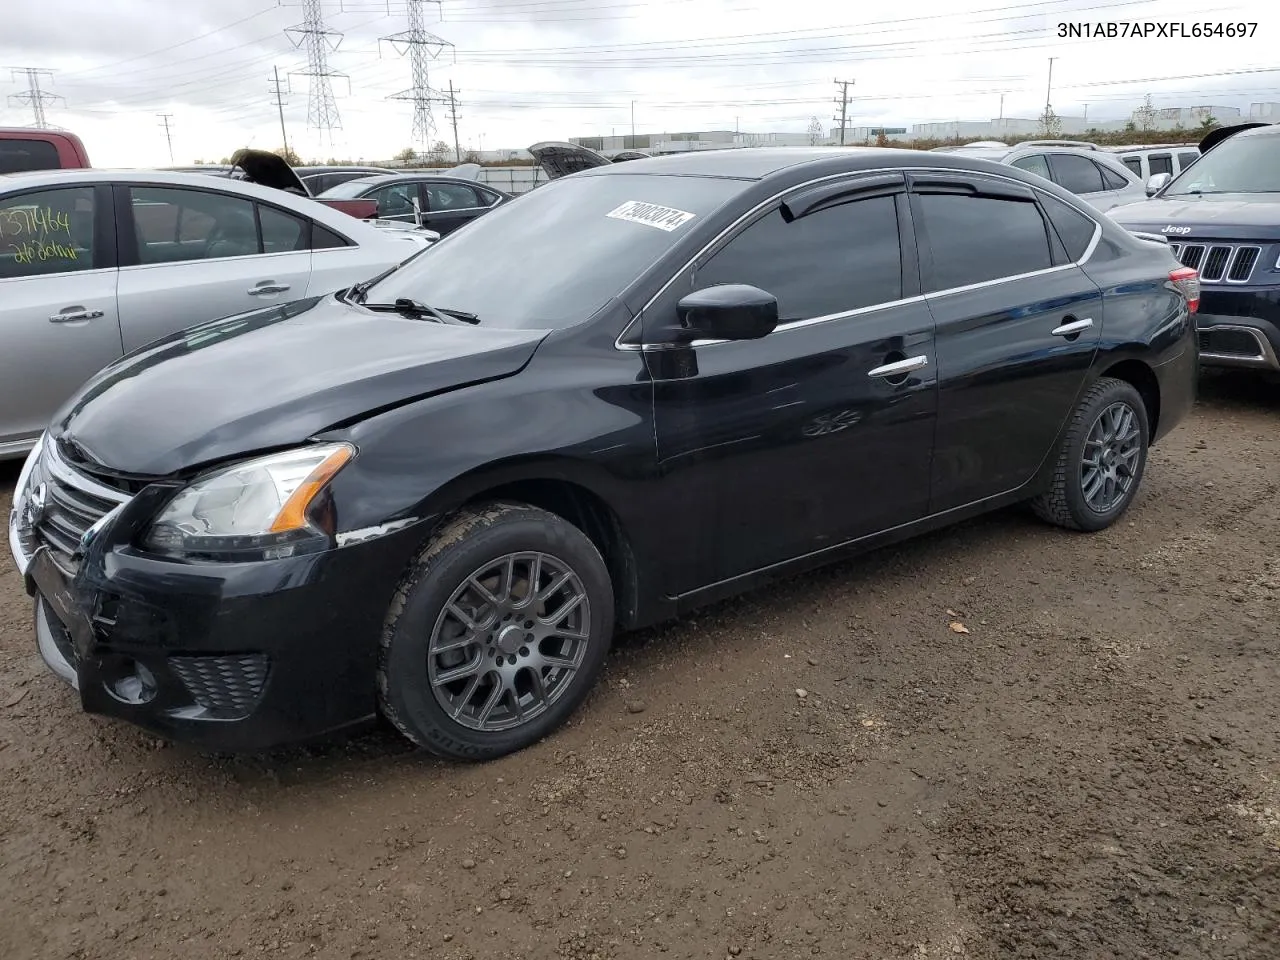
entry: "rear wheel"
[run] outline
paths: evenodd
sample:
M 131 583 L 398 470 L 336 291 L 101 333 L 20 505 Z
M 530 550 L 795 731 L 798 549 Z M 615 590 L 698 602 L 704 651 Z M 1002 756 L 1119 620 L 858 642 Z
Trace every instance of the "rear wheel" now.
M 537 508 L 515 504 L 495 504 L 462 514 L 445 527 L 409 571 L 392 607 L 384 630 L 378 679 L 382 711 L 405 736 L 436 755 L 483 761 L 513 752 L 541 739 L 564 722 L 589 693 L 603 666 L 613 631 L 613 592 L 605 561 L 589 539 L 565 519 Z
M 1095 532 L 1110 526 L 1128 509 L 1137 493 L 1144 473 L 1149 439 L 1149 429 L 1146 408 L 1140 395 L 1130 383 L 1112 378 L 1102 378 L 1089 389 L 1078 406 L 1059 449 L 1050 490 L 1031 501 L 1032 508 L 1044 520 L 1069 529 Z

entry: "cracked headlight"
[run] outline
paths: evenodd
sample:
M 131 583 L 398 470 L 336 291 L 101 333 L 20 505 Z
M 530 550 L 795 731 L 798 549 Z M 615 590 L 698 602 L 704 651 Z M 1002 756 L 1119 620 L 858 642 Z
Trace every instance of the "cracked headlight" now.
M 199 478 L 171 499 L 153 522 L 144 537 L 145 548 L 161 554 L 231 560 L 278 559 L 325 548 L 331 541 L 333 526 L 325 491 L 330 480 L 355 454 L 355 447 L 347 443 L 322 443 L 273 454 L 229 466 Z

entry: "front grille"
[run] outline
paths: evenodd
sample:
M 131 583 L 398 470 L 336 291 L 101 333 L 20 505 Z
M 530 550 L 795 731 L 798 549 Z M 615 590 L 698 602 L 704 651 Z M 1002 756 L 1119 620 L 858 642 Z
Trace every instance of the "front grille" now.
M 1261 247 L 1254 245 L 1240 245 L 1188 241 L 1171 245 L 1174 255 L 1183 265 L 1198 270 L 1202 283 L 1247 283 L 1260 257 Z
M 169 659 L 168 664 L 196 703 L 218 719 L 238 719 L 247 716 L 257 703 L 266 683 L 269 663 L 266 654 L 245 654 L 225 656 L 176 656 Z
M 1258 341 L 1252 334 L 1239 330 L 1218 330 L 1208 329 L 1199 332 L 1200 351 L 1203 353 L 1261 359 L 1263 354 Z
M 129 495 L 101 484 L 68 464 L 59 454 L 54 443 L 46 441 L 31 471 L 19 510 L 19 537 L 24 549 L 34 550 L 41 545 L 47 545 L 61 566 L 73 573 L 77 566 L 81 541 L 87 531 L 104 516 L 130 500 Z

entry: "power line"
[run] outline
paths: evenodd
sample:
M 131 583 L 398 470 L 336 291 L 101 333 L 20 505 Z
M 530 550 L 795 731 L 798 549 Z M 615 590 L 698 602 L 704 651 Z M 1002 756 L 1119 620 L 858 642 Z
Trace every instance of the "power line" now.
M 378 43 L 387 42 L 402 56 L 408 54 L 411 66 L 412 87 L 407 90 L 391 95 L 388 99 L 413 101 L 414 107 L 412 140 L 422 146 L 428 145 L 434 129 L 431 102 L 443 99 L 429 87 L 428 69 L 429 61 L 437 58 L 446 46 L 453 47 L 451 43 L 427 31 L 424 25 L 423 4 L 430 1 L 441 5 L 441 0 L 407 0 L 408 29 L 380 39 Z
M 171 163 L 174 163 L 174 158 L 171 133 L 169 123 L 174 115 L 166 113 L 156 115 L 162 119 L 165 132 Z
M 14 80 L 24 75 L 28 85 L 27 92 L 9 96 L 11 102 L 28 105 L 32 108 L 34 121 L 33 126 L 37 128 L 44 128 L 48 126 L 44 106 L 46 101 L 60 100 L 64 98 L 43 90 L 40 85 L 40 77 L 47 76 L 52 82 L 53 72 L 46 69 L 26 67 L 11 69 L 11 75 Z
M 332 143 L 333 130 L 342 128 L 332 89 L 331 78 L 345 74 L 329 70 L 326 57 L 330 51 L 336 51 L 344 35 L 325 26 L 320 0 L 303 0 L 305 22 L 284 31 L 297 48 L 305 43 L 308 57 L 308 68 L 300 74 L 310 78 L 308 113 L 308 126 L 317 130 Z

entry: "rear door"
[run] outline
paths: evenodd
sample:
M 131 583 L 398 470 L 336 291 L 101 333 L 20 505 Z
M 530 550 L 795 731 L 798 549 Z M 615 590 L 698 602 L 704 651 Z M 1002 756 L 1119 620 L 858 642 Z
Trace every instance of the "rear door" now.
M 931 512 L 941 512 L 1015 490 L 1032 479 L 1076 403 L 1098 345 L 1102 323 L 1102 293 L 1076 264 L 1071 263 L 1064 243 L 1036 201 L 1036 192 L 1024 185 L 978 174 L 913 174 L 911 206 L 919 243 L 923 291 L 936 324 L 937 373 L 939 380 L 937 443 L 933 462 Z M 1093 242 L 1092 221 L 1068 207 Z
M 124 346 L 127 352 L 168 334 L 198 323 L 304 297 L 310 279 L 311 259 L 307 221 L 281 209 L 234 194 L 196 188 L 119 184 L 115 187 L 117 219 L 121 222 L 119 304 Z
M 29 190 L 0 197 L 0 448 L 30 440 L 46 427 L 57 408 L 96 372 L 120 356 L 122 348 L 116 297 L 117 279 L 110 187 L 90 185 Z

